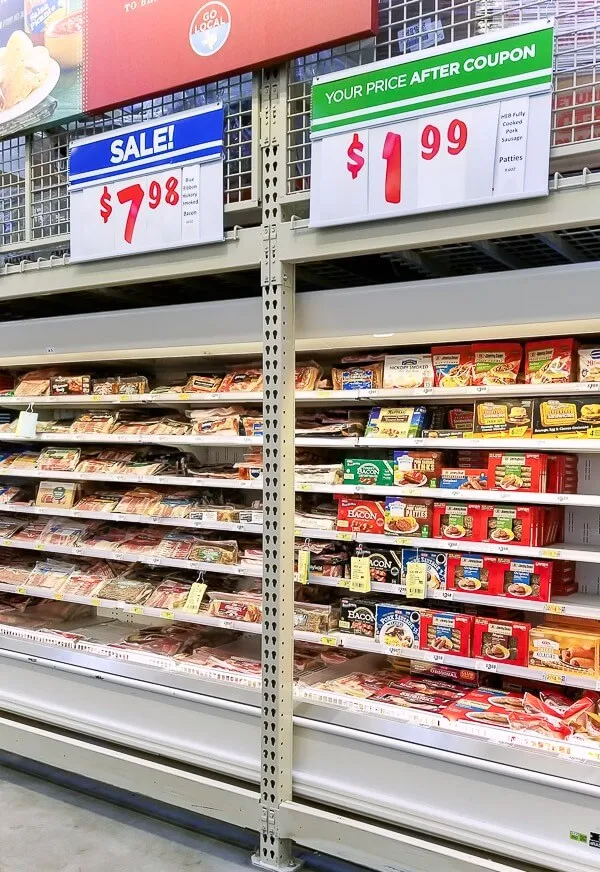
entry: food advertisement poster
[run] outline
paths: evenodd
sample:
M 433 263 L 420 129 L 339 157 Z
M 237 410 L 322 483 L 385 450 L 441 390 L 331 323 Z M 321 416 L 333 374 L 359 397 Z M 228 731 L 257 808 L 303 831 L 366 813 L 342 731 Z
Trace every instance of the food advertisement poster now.
M 82 114 L 83 0 L 0 0 L 0 138 L 18 134 L 24 130 L 55 123 Z
M 287 58 L 373 34 L 377 28 L 377 0 L 326 0 L 185 0 L 0 0 L 0 139 L 29 129 L 48 125 L 190 87 L 201 82 L 223 78 L 242 71 L 273 65 Z

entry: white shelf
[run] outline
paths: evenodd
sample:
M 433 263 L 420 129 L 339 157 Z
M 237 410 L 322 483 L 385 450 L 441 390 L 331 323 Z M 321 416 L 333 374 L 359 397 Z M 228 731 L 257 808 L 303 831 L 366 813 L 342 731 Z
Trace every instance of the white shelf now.
M 0 466 L 0 476 L 15 478 L 27 478 L 41 480 L 81 481 L 138 484 L 161 485 L 172 485 L 177 487 L 224 488 L 244 490 L 262 490 L 262 480 L 252 480 L 201 478 L 192 476 L 160 475 L 131 475 L 116 473 L 112 474 L 104 473 L 83 473 L 47 470 L 29 469 L 18 469 L 4 468 Z
M 11 539 L 0 539 L 0 548 L 20 549 L 55 554 L 86 557 L 93 557 L 121 562 L 140 563 L 152 566 L 188 569 L 200 572 L 245 576 L 256 578 L 262 577 L 262 568 L 240 564 L 233 565 L 184 560 L 179 560 L 132 552 L 101 549 L 92 547 L 51 545 L 43 542 L 22 542 Z
M 245 436 L 231 437 L 204 437 L 192 435 L 185 436 L 147 435 L 131 436 L 116 434 L 88 434 L 53 432 L 45 432 L 32 437 L 23 437 L 10 433 L 0 433 L 0 442 L 43 443 L 63 442 L 67 443 L 116 444 L 149 445 L 211 447 L 235 447 L 262 446 L 262 437 L 249 437 Z
M 489 451 L 494 450 L 528 452 L 546 451 L 554 453 L 558 452 L 581 453 L 600 453 L 600 439 L 558 438 L 547 439 L 539 438 L 494 438 L 490 437 L 474 438 L 449 437 L 445 438 L 429 438 L 421 437 L 402 439 L 391 439 L 362 437 L 357 439 L 358 447 L 374 449 L 413 449 L 417 448 L 432 449 L 477 449 Z
M 242 403 L 262 403 L 263 397 L 262 392 L 231 392 L 207 394 L 203 393 L 184 393 L 167 392 L 160 394 L 123 394 L 99 395 L 87 394 L 72 396 L 36 396 L 32 397 L 12 396 L 0 397 L 0 407 L 11 407 L 46 406 L 52 408 L 68 407 L 85 408 L 97 408 L 127 405 L 149 405 L 153 406 L 190 405 L 211 406 L 221 404 L 232 405 Z

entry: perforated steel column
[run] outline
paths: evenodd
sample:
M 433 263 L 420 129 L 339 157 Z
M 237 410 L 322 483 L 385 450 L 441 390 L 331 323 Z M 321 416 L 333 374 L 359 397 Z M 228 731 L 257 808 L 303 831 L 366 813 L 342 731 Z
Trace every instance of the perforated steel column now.
M 292 713 L 293 689 L 294 509 L 295 425 L 294 268 L 278 261 L 277 232 L 280 219 L 279 194 L 285 183 L 285 88 L 280 80 L 284 72 L 265 71 L 262 90 L 261 137 L 263 184 L 263 248 L 262 271 L 264 339 L 263 356 L 264 382 L 264 474 L 263 497 L 264 506 L 263 649 L 261 821 L 262 828 L 260 849 L 252 862 L 264 868 L 279 870 L 293 868 L 292 842 L 279 838 L 278 817 L 280 804 L 292 796 Z

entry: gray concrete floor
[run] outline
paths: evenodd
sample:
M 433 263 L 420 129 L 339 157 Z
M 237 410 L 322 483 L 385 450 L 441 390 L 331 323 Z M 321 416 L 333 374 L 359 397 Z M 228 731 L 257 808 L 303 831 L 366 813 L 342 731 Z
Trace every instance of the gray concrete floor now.
M 0 872 L 183 872 L 190 869 L 205 872 L 240 872 L 241 867 L 250 868 L 248 853 L 201 836 L 196 835 L 59 787 L 0 766 Z

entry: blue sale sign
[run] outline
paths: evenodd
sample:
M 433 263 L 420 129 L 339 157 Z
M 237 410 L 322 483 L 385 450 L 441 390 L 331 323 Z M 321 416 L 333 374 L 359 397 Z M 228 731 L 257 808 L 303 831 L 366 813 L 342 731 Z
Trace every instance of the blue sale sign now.
M 69 158 L 69 181 L 71 189 L 141 173 L 163 167 L 221 159 L 223 151 L 224 111 L 221 103 L 211 107 L 187 112 L 104 134 L 76 141 L 71 146 Z
M 77 141 L 71 146 L 69 158 L 69 187 L 72 219 L 71 244 L 72 259 L 78 261 L 105 258 L 219 241 L 223 239 L 223 163 L 224 111 L 221 103 L 199 110 L 194 110 Z

